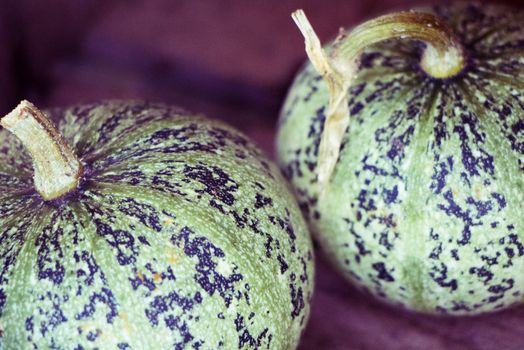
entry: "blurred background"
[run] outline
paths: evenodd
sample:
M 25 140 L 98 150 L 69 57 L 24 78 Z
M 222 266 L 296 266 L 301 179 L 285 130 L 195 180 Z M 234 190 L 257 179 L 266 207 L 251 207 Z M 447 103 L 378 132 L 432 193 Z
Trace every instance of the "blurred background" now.
M 182 106 L 190 110 L 225 120 L 248 134 L 273 158 L 276 120 L 287 89 L 298 67 L 305 59 L 303 39 L 290 18 L 290 12 L 303 7 L 323 42 L 333 37 L 341 26 L 351 26 L 363 20 L 389 11 L 423 5 L 422 1 L 402 0 L 334 0 L 330 1 L 264 0 L 112 0 L 0 0 L 0 116 L 9 111 L 23 98 L 29 99 L 41 107 L 61 106 L 112 98 L 135 98 L 159 101 Z M 462 319 L 428 317 L 397 310 L 381 304 L 349 286 L 327 265 L 318 253 L 317 284 L 310 321 L 301 344 L 301 350 L 332 349 L 524 349 L 524 308 L 520 308 L 491 315 Z M 520 0 L 493 1 L 518 4 Z

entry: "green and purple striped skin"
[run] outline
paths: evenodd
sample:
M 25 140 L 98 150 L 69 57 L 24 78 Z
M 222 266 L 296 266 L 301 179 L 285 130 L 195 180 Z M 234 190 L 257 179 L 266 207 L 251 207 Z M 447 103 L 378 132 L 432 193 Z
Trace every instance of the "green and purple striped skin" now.
M 318 196 L 316 178 L 318 149 L 329 96 L 324 82 L 309 63 L 298 75 L 285 102 L 279 123 L 278 154 L 280 165 L 293 186 L 304 214 L 325 253 L 350 282 L 391 303 L 422 312 L 454 315 L 479 313 L 506 308 L 522 301 L 524 296 L 524 75 L 524 14 L 521 10 L 499 6 L 461 3 L 449 6 L 436 6 L 431 10 L 449 23 L 464 46 L 468 61 L 461 74 L 447 79 L 434 79 L 420 69 L 419 62 L 423 45 L 419 42 L 394 40 L 371 47 L 362 54 L 360 71 L 349 92 L 349 125 L 344 137 L 336 167 L 322 196 Z
M 53 201 L 43 201 L 33 188 L 31 159 L 17 139 L 3 129 L 0 134 L 0 349 L 294 349 L 308 317 L 313 280 L 312 245 L 300 211 L 278 171 L 253 144 L 237 131 L 220 123 L 192 115 L 173 107 L 139 102 L 105 102 L 49 112 L 52 118 L 84 164 L 84 173 L 77 190 Z

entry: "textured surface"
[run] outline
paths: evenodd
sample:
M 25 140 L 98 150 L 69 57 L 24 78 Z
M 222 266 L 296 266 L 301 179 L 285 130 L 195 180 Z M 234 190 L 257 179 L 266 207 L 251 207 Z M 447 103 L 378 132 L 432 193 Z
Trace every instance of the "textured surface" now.
M 255 80 L 247 86 L 243 77 L 233 84 L 225 74 L 209 75 L 210 71 L 218 71 L 217 66 L 223 64 L 219 57 L 197 67 L 191 65 L 194 53 L 182 51 L 177 55 L 157 56 L 158 52 L 127 49 L 141 46 L 141 40 L 156 41 L 156 33 L 151 30 L 148 35 L 142 34 L 150 28 L 144 21 L 140 38 L 134 37 L 119 41 L 111 33 L 126 27 L 132 32 L 147 1 L 133 1 L 134 7 L 125 7 L 126 13 L 108 11 L 108 1 L 100 2 L 97 13 L 119 19 L 111 22 L 100 17 L 103 28 L 98 27 L 97 21 L 67 21 L 84 15 L 79 9 L 73 17 L 64 10 L 69 1 L 52 0 L 37 12 L 39 21 L 35 21 L 35 12 L 25 13 L 23 23 L 11 27 L 7 33 L 17 37 L 21 30 L 31 26 L 39 27 L 28 31 L 37 37 L 31 40 L 45 46 L 49 41 L 64 43 L 73 26 L 84 25 L 87 31 L 96 30 L 96 35 L 89 35 L 89 40 L 106 35 L 110 47 L 96 46 L 79 35 L 66 44 L 67 50 L 53 51 L 54 59 L 46 59 L 46 70 L 38 72 L 49 76 L 44 82 L 31 76 L 18 77 L 10 91 L 18 93 L 18 99 L 30 97 L 40 105 L 55 106 L 107 98 L 153 98 L 184 106 L 217 118 L 226 118 L 253 139 L 269 154 L 273 151 L 275 134 L 274 121 L 290 78 L 305 57 L 302 37 L 291 21 L 289 10 L 303 5 L 322 40 L 327 40 L 337 32 L 339 25 L 350 26 L 363 20 L 396 8 L 406 9 L 413 5 L 430 3 L 416 0 L 377 0 L 364 2 L 355 0 L 325 0 L 314 14 L 304 1 L 290 0 L 273 1 L 268 11 L 256 11 L 256 19 L 249 25 L 263 27 L 256 32 L 257 40 L 250 37 L 237 46 L 238 36 L 221 37 L 219 41 L 239 58 L 234 61 L 247 61 L 259 51 L 273 52 L 275 62 L 283 67 L 277 73 L 262 60 L 245 70 L 245 74 L 261 71 L 273 76 L 274 85 L 264 99 L 253 100 L 253 91 L 259 92 L 260 81 Z M 401 312 L 375 300 L 353 288 L 321 260 L 317 259 L 319 264 L 310 320 L 299 349 L 303 350 L 388 349 L 524 349 L 524 308 L 520 307 L 502 312 L 463 319 L 440 318 Z M 217 28 L 221 26 L 234 27 L 241 14 L 251 10 L 252 2 L 240 0 L 227 0 L 235 6 L 228 11 L 187 12 L 188 16 L 202 16 L 202 21 L 196 25 Z M 218 44 L 217 36 L 203 37 L 198 35 L 208 35 L 204 29 L 197 33 L 187 28 L 180 28 L 176 25 L 179 12 L 157 11 L 151 22 L 162 21 L 164 31 L 172 32 L 179 31 L 176 35 L 190 37 L 201 43 L 200 50 L 205 53 L 210 44 Z M 45 53 L 27 48 L 25 54 L 31 56 L 18 64 L 31 60 L 42 61 Z M 287 50 L 276 50 L 269 44 L 276 43 L 284 30 L 286 33 Z M 60 30 L 55 32 L 45 28 L 45 23 L 55 23 Z M 155 3 L 171 5 L 173 0 L 155 0 Z M 6 6 L 32 0 L 22 0 L 3 4 L 0 11 Z M 73 2 L 77 7 L 92 6 L 85 2 Z M 212 1 L 204 1 L 212 9 L 217 5 Z M 5 113 L 18 102 L 14 101 L 5 108 Z M 196 8 L 202 9 L 202 2 L 193 2 Z M 520 4 L 520 0 L 507 0 L 515 4 Z M 20 83 L 25 89 L 15 89 Z M 502 0 L 489 0 L 498 4 Z M 271 29 L 265 24 L 272 22 Z
M 171 349 L 294 348 L 307 319 L 312 287 L 312 251 L 303 219 L 276 169 L 244 136 L 220 123 L 189 116 L 180 110 L 152 104 L 114 102 L 52 111 L 61 131 L 85 164 L 85 173 L 78 191 L 58 200 L 44 203 L 33 190 L 31 163 L 20 144 L 3 129 L 0 134 L 0 348 L 52 348 Z
M 522 300 L 524 289 L 524 246 L 522 242 L 524 223 L 520 214 L 524 202 L 523 159 L 524 148 L 522 108 L 524 30 L 521 11 L 494 6 L 457 5 L 450 7 L 436 7 L 435 12 L 449 22 L 464 45 L 468 56 L 468 65 L 460 76 L 447 80 L 436 80 L 427 76 L 418 68 L 421 46 L 417 43 L 396 41 L 372 48 L 363 55 L 360 74 L 350 92 L 349 111 L 351 120 L 331 182 L 323 197 L 317 199 L 315 188 L 316 157 L 328 97 L 325 86 L 310 65 L 298 76 L 284 106 L 279 137 L 279 157 L 285 173 L 293 183 L 301 205 L 326 253 L 352 282 L 393 303 L 428 312 L 460 314 L 487 311 L 506 307 Z
M 515 350 L 522 349 L 524 345 L 524 307 L 517 307 L 494 313 L 478 315 L 473 317 L 445 317 L 409 312 L 396 307 L 389 306 L 365 293 L 360 292 L 332 269 L 323 258 L 323 254 L 317 254 L 316 274 L 317 278 L 312 306 L 311 317 L 301 342 L 299 350 L 315 350 L 319 349 L 340 350 L 354 349 L 365 350 L 391 349 L 396 350 L 417 350 L 421 349 L 442 350 L 489 350 L 496 349 Z

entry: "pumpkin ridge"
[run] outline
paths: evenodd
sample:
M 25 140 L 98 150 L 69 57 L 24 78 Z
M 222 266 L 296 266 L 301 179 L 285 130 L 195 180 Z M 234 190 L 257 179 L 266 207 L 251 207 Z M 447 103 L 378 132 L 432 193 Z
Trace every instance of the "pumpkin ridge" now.
M 0 223 L 6 222 L 7 223 L 11 220 L 16 220 L 16 212 L 34 209 L 39 207 L 43 205 L 43 202 L 32 193 L 31 194 L 27 194 L 23 193 L 21 198 L 14 197 L 3 199 L 1 201 L 5 201 L 6 205 L 0 208 L 0 215 L 1 213 Z M 9 202 L 9 199 L 12 199 L 12 203 Z
M 484 134 L 482 144 L 486 154 L 493 155 L 495 173 L 489 178 L 497 180 L 497 187 L 491 187 L 491 193 L 486 194 L 484 189 L 489 183 L 480 188 L 473 184 L 469 185 L 467 190 L 469 196 L 468 201 L 477 205 L 486 206 L 486 213 L 477 212 L 478 229 L 472 228 L 472 241 L 476 245 L 467 247 L 469 250 L 459 251 L 462 258 L 469 255 L 468 259 L 470 263 L 469 277 L 461 277 L 469 290 L 462 288 L 462 298 L 467 299 L 484 289 L 486 294 L 492 293 L 490 297 L 482 300 L 474 299 L 477 303 L 471 303 L 473 308 L 489 309 L 491 304 L 503 297 L 506 290 L 506 282 L 511 284 L 507 289 L 512 289 L 514 280 L 506 280 L 507 274 L 502 268 L 495 277 L 492 273 L 493 266 L 502 265 L 498 260 L 505 260 L 504 255 L 499 258 L 499 254 L 503 251 L 507 252 L 507 248 L 501 249 L 505 245 L 511 245 L 510 241 L 518 244 L 518 238 L 512 237 L 512 233 L 502 234 L 503 228 L 495 229 L 492 222 L 491 230 L 488 234 L 488 224 L 489 212 L 505 210 L 514 205 L 507 196 L 510 192 L 498 178 L 500 176 L 507 179 L 508 169 L 514 167 L 510 159 L 507 159 L 507 148 L 502 146 L 509 144 L 503 136 L 497 136 L 496 131 L 502 131 L 502 126 L 497 124 L 497 115 L 484 106 L 483 108 L 479 95 L 486 89 L 480 86 L 479 80 L 471 81 L 466 79 L 455 86 L 467 107 L 465 111 L 470 113 L 478 125 L 478 130 Z M 466 85 L 471 84 L 477 86 L 478 93 L 474 95 Z M 470 311 L 467 306 L 462 305 L 464 312 Z M 513 297 L 506 297 L 509 306 Z M 509 227 L 514 225 L 509 222 L 505 222 Z M 481 251 L 478 246 L 486 245 Z M 489 239 L 488 243 L 483 243 L 482 236 L 484 241 Z M 511 180 L 507 184 L 515 184 Z M 513 265 L 510 258 L 509 265 Z M 486 175 L 481 173 L 478 177 Z M 495 97 L 498 94 L 490 94 Z M 488 200 L 484 201 L 488 196 Z
M 90 202 L 99 204 L 104 202 L 100 202 L 100 197 L 109 202 L 104 205 L 105 207 L 110 208 L 117 208 L 119 202 L 115 202 L 115 198 L 120 196 L 109 189 L 108 192 L 104 194 L 103 192 L 99 193 L 87 193 L 86 195 L 90 196 L 91 198 Z M 134 273 L 139 275 L 138 279 L 134 280 L 137 281 L 131 283 L 138 283 L 137 286 L 142 285 L 139 283 L 144 283 L 146 277 L 142 276 L 141 272 L 134 267 L 133 267 L 130 276 L 133 275 L 132 271 L 137 271 Z M 173 205 L 172 199 L 166 202 L 169 203 L 171 208 L 176 212 L 181 214 L 180 208 L 188 206 L 186 204 L 182 204 L 182 207 L 178 204 L 174 206 Z M 115 296 L 116 300 L 126 300 L 130 298 L 124 296 L 125 295 L 132 295 L 133 291 L 130 288 L 132 287 L 127 287 L 126 290 L 130 290 L 125 294 L 120 293 L 122 296 L 120 297 L 117 295 Z M 153 200 L 151 196 L 146 196 L 143 192 L 141 197 L 145 198 L 149 198 L 149 200 Z M 122 194 L 120 199 L 125 201 L 128 197 L 126 195 Z M 144 311 L 150 310 L 144 304 Z M 108 281 L 109 285 L 114 285 L 115 283 Z M 107 280 L 112 280 L 112 278 L 106 276 Z M 135 195 L 133 193 L 133 198 L 140 198 Z M 140 226 L 139 221 L 134 223 Z M 87 205 L 88 201 L 83 204 Z M 94 249 L 93 251 L 95 252 L 98 250 Z M 119 289 L 123 289 L 121 285 Z M 102 266 L 104 264 L 98 263 Z M 128 278 L 131 280 L 132 276 Z M 96 197 L 92 197 L 93 194 Z M 105 215 L 103 212 L 101 215 Z M 98 235 L 96 232 L 94 235 Z M 144 282 L 138 282 L 142 280 Z M 139 231 L 138 227 L 136 230 Z M 126 309 L 125 305 L 123 308 Z M 153 317 L 152 314 L 149 316 Z M 96 260 L 101 260 L 100 258 Z M 135 265 L 133 262 L 133 266 Z M 155 315 L 154 319 L 156 319 Z M 141 316 L 144 317 L 144 315 Z M 109 214 L 112 215 L 114 214 Z M 128 214 L 123 214 L 126 215 Z M 143 238 L 146 239 L 148 238 Z M 148 344 L 151 345 L 153 344 Z
M 398 110 L 398 107 L 403 105 L 406 100 L 413 101 L 418 98 L 416 94 L 412 95 L 412 88 L 419 83 L 417 74 L 410 77 L 406 81 L 399 82 L 400 86 L 400 90 L 395 93 L 395 99 L 390 99 L 392 100 L 383 102 L 388 104 L 383 106 L 383 109 L 389 109 L 393 111 Z M 371 115 L 365 121 L 359 112 L 352 116 L 354 124 L 368 123 L 371 128 L 377 128 L 382 122 Z M 387 84 L 396 82 L 395 74 L 389 74 L 385 75 L 379 75 L 374 79 L 373 83 L 383 83 Z M 340 155 L 337 165 L 340 161 L 344 148 L 349 146 L 351 139 L 350 133 L 347 131 L 341 144 Z M 362 82 L 370 82 L 374 78 L 365 74 L 357 76 L 356 85 Z M 356 99 L 350 95 L 349 104 L 350 110 L 356 107 Z M 423 77 L 424 85 L 421 89 L 424 89 L 431 82 Z M 335 174 L 340 167 L 335 166 L 333 177 Z M 387 94 L 391 88 L 386 88 L 383 94 Z M 346 169 L 339 169 L 340 172 L 344 172 Z M 352 127 L 350 122 L 348 130 Z M 309 170 L 313 170 L 317 167 L 314 167 Z
M 10 316 L 11 314 L 16 315 L 22 312 L 17 308 L 23 307 L 24 303 L 19 303 L 22 306 L 16 307 L 18 303 L 14 302 L 12 298 L 20 297 L 18 293 L 13 293 L 13 290 L 18 290 L 17 285 L 21 284 L 20 279 L 28 276 L 28 271 L 31 271 L 33 263 L 30 259 L 31 255 L 27 253 L 21 254 L 31 249 L 42 227 L 48 224 L 54 212 L 43 205 L 40 209 L 33 212 L 28 212 L 29 215 L 26 220 L 19 220 L 12 226 L 3 226 L 3 217 L 1 228 L 6 227 L 6 230 L 1 234 L 2 242 L 0 253 L 0 257 L 4 260 L 2 268 L 0 272 L 0 282 L 3 286 L 0 289 L 0 323 L 5 329 L 9 327 L 10 320 L 17 318 Z M 8 345 L 11 344 L 9 340 L 9 336 L 17 337 L 9 332 L 5 332 L 3 342 Z M 13 271 L 17 271 L 20 265 L 25 266 L 22 268 L 24 274 L 13 275 Z M 10 235 L 7 232 L 11 230 L 17 232 Z M 15 309 L 10 311 L 10 306 Z
M 399 258 L 408 261 L 408 268 L 402 272 L 408 293 L 412 293 L 413 303 L 422 309 L 430 309 L 431 305 L 424 299 L 428 286 L 420 283 L 426 279 L 421 278 L 420 274 L 429 274 L 428 267 L 421 263 L 425 259 L 424 254 L 428 251 L 427 247 L 426 230 L 427 220 L 424 216 L 425 211 L 420 209 L 427 206 L 426 200 L 430 197 L 430 191 L 424 180 L 428 177 L 425 173 L 426 167 L 421 162 L 432 164 L 433 160 L 428 157 L 428 140 L 433 131 L 435 110 L 441 93 L 439 88 L 434 84 L 430 84 L 425 101 L 421 103 L 420 115 L 416 118 L 419 124 L 415 130 L 406 152 L 411 154 L 410 158 L 404 160 L 405 166 L 404 174 L 410 174 L 411 182 L 405 182 L 406 190 L 405 204 L 399 231 L 403 231 L 405 236 L 402 240 L 407 247 L 419 247 L 409 255 Z M 409 252 L 410 248 L 403 250 Z
M 399 89 L 395 91 L 393 85 L 389 86 L 389 90 L 384 90 L 384 105 L 381 106 L 384 111 L 394 111 L 383 118 L 373 118 L 373 114 L 364 107 L 361 112 L 353 116 L 353 123 L 346 134 L 343 144 L 345 148 L 340 151 L 341 156 L 333 177 L 333 182 L 336 183 L 348 173 L 345 168 L 345 164 L 350 158 L 360 157 L 353 154 L 352 147 L 358 149 L 359 144 L 353 144 L 351 140 L 356 139 L 361 140 L 363 136 L 353 135 L 353 133 L 365 130 L 393 130 L 394 128 L 391 123 L 399 123 L 396 127 L 405 130 L 409 130 L 409 126 L 414 124 L 416 118 L 420 119 L 425 117 L 420 113 L 424 113 L 426 109 L 425 104 L 431 104 L 431 100 L 421 103 L 420 100 L 425 97 L 422 91 L 430 90 L 436 90 L 434 82 L 418 75 L 415 75 L 414 86 L 416 81 L 422 79 L 424 85 L 414 93 L 402 83 L 399 83 Z M 359 219 L 358 213 L 356 221 L 366 221 L 366 217 L 373 218 L 374 221 L 378 220 L 393 221 L 389 224 L 399 226 L 409 226 L 407 223 L 401 224 L 398 222 L 403 220 L 402 215 L 396 215 L 390 220 L 388 213 L 393 213 L 397 210 L 391 208 L 384 210 L 377 208 L 374 213 L 370 212 Z M 390 283 L 396 277 L 402 277 L 403 271 L 389 271 L 388 265 L 381 261 L 380 266 L 377 262 L 373 267 L 380 274 L 375 283 L 383 283 L 383 285 L 378 284 L 377 288 L 387 288 L 387 283 L 378 280 L 378 279 L 391 280 Z M 375 139 L 373 148 L 384 149 L 381 151 L 384 158 L 388 147 L 391 147 L 391 141 L 394 145 L 396 137 L 405 137 L 396 132 L 395 134 L 381 137 L 383 139 L 379 144 Z M 336 212 L 335 208 L 327 207 L 320 198 L 318 205 L 322 212 Z M 413 138 L 417 136 L 411 136 L 411 141 L 406 138 L 399 142 L 402 146 L 409 142 L 409 147 L 413 147 Z M 393 235 L 399 229 L 390 227 L 390 240 L 396 240 Z M 418 116 L 409 114 L 412 113 L 410 105 L 418 109 L 423 112 L 418 112 Z M 416 282 L 418 278 L 412 280 L 406 277 L 406 279 L 400 278 L 397 284 L 402 280 L 407 281 L 407 284 Z M 365 249 L 374 250 L 369 246 L 365 248 L 363 246 L 358 248 L 359 252 L 365 254 Z M 377 81 L 389 82 L 389 76 L 384 76 Z M 364 257 L 361 260 L 357 253 L 357 263 L 362 264 L 366 261 Z M 372 189 L 373 180 L 365 188 L 369 193 Z M 326 227 L 319 227 L 317 231 L 326 232 L 330 229 Z M 309 220 L 318 220 L 313 211 Z M 341 192 L 340 188 L 332 186 L 332 191 L 337 192 Z M 390 90 L 394 91 L 395 98 L 389 98 Z M 401 176 L 409 171 L 403 169 L 401 174 L 395 176 Z M 407 240 L 407 232 L 405 236 L 398 238 L 402 240 Z M 360 101 L 366 98 L 366 96 L 359 96 L 358 100 Z M 377 278 L 368 276 L 360 276 L 357 278 Z M 407 164 L 406 156 L 399 155 Z M 394 244 L 385 240 L 383 245 Z M 349 102 L 355 104 L 352 95 Z M 395 118 L 401 118 L 400 121 L 394 122 Z M 414 237 L 421 236 L 418 231 Z M 358 81 L 366 79 L 360 76 Z M 377 137 L 376 135 L 370 134 L 371 138 Z M 348 249 L 354 249 L 354 246 L 348 246 Z M 352 279 L 355 277 L 347 274 L 345 274 Z M 320 244 L 325 247 L 321 239 Z M 380 250 L 385 247 L 379 246 Z M 410 288 L 414 290 L 421 288 Z M 350 111 L 353 105 L 350 104 Z M 393 176 L 392 173 L 386 176 Z M 385 254 L 390 254 L 387 250 Z M 405 107 L 406 101 L 409 101 Z M 430 121 L 425 122 L 430 124 Z M 374 165 L 379 167 L 379 164 Z M 402 257 L 397 258 L 402 260 Z M 420 104 L 422 106 L 416 107 Z M 382 252 L 377 254 L 384 254 Z
M 487 135 L 487 144 L 491 153 L 495 154 L 494 160 L 499 165 L 495 167 L 500 175 L 504 179 L 499 186 L 506 185 L 497 191 L 501 193 L 507 202 L 506 209 L 512 213 L 508 217 L 519 218 L 520 214 L 517 208 L 520 208 L 524 202 L 524 195 L 522 195 L 524 187 L 524 181 L 517 179 L 512 179 L 511 174 L 519 173 L 521 170 L 518 165 L 522 155 L 513 150 L 509 141 L 507 133 L 505 129 L 500 123 L 501 114 L 488 108 L 479 108 L 479 104 L 474 102 L 475 97 L 466 88 L 462 87 L 465 98 L 469 100 L 470 106 L 474 109 L 479 121 L 485 125 L 483 128 Z M 516 220 L 505 224 L 516 226 L 515 231 L 523 243 L 524 241 L 524 222 L 521 220 Z M 478 91 L 488 96 L 494 96 L 498 94 L 493 91 L 488 92 L 481 86 L 477 86 Z M 520 265 L 524 268 L 524 261 L 520 261 Z M 501 145 L 507 146 L 502 148 Z M 512 184 L 511 188 L 508 184 Z
M 176 200 L 177 205 L 176 203 L 172 201 L 176 199 L 172 197 L 169 198 L 171 199 L 167 202 L 170 203 L 170 207 L 174 208 L 176 213 L 177 212 L 182 212 L 182 207 L 186 211 L 189 209 L 193 210 L 197 210 L 201 213 L 197 215 L 199 216 L 197 217 L 203 217 L 202 213 L 202 209 L 200 209 L 195 206 L 188 203 L 181 202 L 178 200 Z M 108 189 L 107 194 L 100 193 L 100 195 L 104 196 L 104 198 L 109 198 L 109 196 L 114 197 L 119 197 L 118 193 L 115 194 L 111 189 Z M 213 216 L 211 211 L 208 213 L 211 214 L 210 219 L 210 220 L 214 222 L 213 226 L 219 226 L 219 227 L 223 225 L 223 221 L 221 220 L 217 222 L 214 221 Z M 144 198 L 148 198 L 151 196 L 144 193 L 141 193 L 139 197 L 135 196 L 133 197 L 138 198 L 142 197 Z M 233 243 L 237 234 L 233 234 L 230 239 L 232 240 L 231 243 Z M 126 199 L 125 194 L 124 196 L 123 194 L 121 199 Z M 240 250 L 239 252 L 239 256 L 243 255 L 242 254 Z M 268 290 L 267 293 L 272 293 L 272 291 Z M 265 269 L 266 269 L 266 265 L 262 265 Z M 100 202 L 97 199 L 96 202 Z M 209 209 L 205 209 L 206 212 Z M 272 311 L 276 313 L 276 310 Z
M 88 207 L 102 205 L 86 194 L 81 202 L 76 203 L 73 210 L 78 219 L 78 224 L 82 225 L 85 249 L 81 249 L 82 243 L 75 246 L 75 255 L 79 265 L 77 269 L 81 270 L 80 263 L 84 262 L 88 264 L 89 273 L 85 274 L 85 283 L 91 285 L 99 281 L 99 295 L 107 295 L 100 301 L 106 304 L 110 311 L 106 315 L 109 325 L 115 333 L 134 331 L 139 331 L 126 323 L 127 319 L 132 319 L 139 324 L 143 318 L 142 309 L 133 297 L 132 290 L 129 286 L 125 277 L 132 275 L 113 266 L 119 265 L 114 256 L 115 247 L 110 245 L 109 240 L 99 234 L 93 219 L 93 211 Z M 87 301 L 84 296 L 84 309 L 77 309 L 75 318 L 83 328 L 90 325 L 86 322 L 91 316 L 85 311 L 89 310 L 90 301 L 96 315 L 97 310 L 92 298 L 88 296 Z M 136 343 L 136 339 L 131 337 L 127 340 L 131 347 L 143 347 L 148 345 Z M 110 213 L 99 212 L 98 221 L 102 217 L 111 217 Z M 108 341 L 106 337 L 103 341 L 107 344 Z M 100 252 L 108 251 L 107 255 Z M 124 314 L 123 310 L 128 310 Z
M 139 163 L 146 161 L 150 164 L 156 161 L 169 158 L 171 153 L 176 153 L 177 161 L 191 160 L 196 153 L 206 157 L 211 153 L 222 152 L 224 147 L 233 152 L 238 145 L 234 142 L 244 145 L 248 151 L 246 155 L 250 153 L 253 159 L 262 154 L 255 150 L 254 145 L 239 137 L 235 142 L 222 137 L 225 135 L 212 135 L 218 131 L 230 130 L 221 123 L 206 123 L 210 125 L 200 126 L 196 125 L 199 120 L 176 118 L 176 124 L 166 122 L 158 125 L 137 139 L 129 143 L 127 147 L 120 145 L 120 150 L 108 158 L 104 158 L 101 154 L 97 154 L 98 161 L 93 161 L 92 156 L 88 158 L 90 163 L 94 165 L 95 173 L 114 171 L 115 168 L 132 166 L 129 161 Z
M 486 101 L 488 96 L 498 96 L 502 98 L 503 104 L 510 112 L 514 107 L 505 99 L 510 95 L 509 90 L 502 94 L 492 89 L 495 87 L 485 87 L 478 83 L 472 80 L 466 80 L 458 85 L 462 95 L 464 96 L 480 123 L 486 125 L 481 128 L 488 135 L 487 140 L 492 152 L 498 154 L 495 158 L 502 163 L 497 169 L 501 169 L 507 181 L 509 179 L 508 174 L 510 174 L 507 169 L 514 168 L 514 164 L 518 164 L 520 156 L 511 149 L 511 145 L 506 130 L 508 126 L 500 124 L 501 118 L 503 114 L 499 111 L 492 110 L 491 107 L 483 106 L 479 96 L 471 93 L 469 88 L 465 87 L 466 84 L 470 84 L 475 87 L 479 94 L 483 94 L 483 100 Z M 505 145 L 509 152 L 505 150 L 500 150 L 500 145 Z M 496 89 L 501 89 L 497 84 Z M 503 137 L 498 133 L 502 133 Z M 508 114 L 508 111 L 503 112 Z
M 519 13 L 521 14 L 511 15 L 503 21 L 498 20 L 497 22 L 492 24 L 492 26 L 487 27 L 483 33 L 482 30 L 479 34 L 468 41 L 465 42 L 465 45 L 469 47 L 474 47 L 478 44 L 486 44 L 484 43 L 490 44 L 490 40 L 491 40 L 490 36 L 498 34 L 505 31 L 509 27 L 513 26 L 516 21 L 520 20 L 524 20 L 524 13 Z
M 0 181 L 2 181 L 2 184 L 0 184 L 0 199 L 8 199 L 14 196 L 32 193 L 34 193 L 34 190 L 30 182 L 30 178 L 25 181 L 20 181 L 19 178 L 12 176 L 1 176 L 4 175 L 0 173 Z
M 0 178 L 8 177 L 17 178 L 21 183 L 23 179 L 31 182 L 32 187 L 32 178 L 33 174 L 31 166 L 31 158 L 18 139 L 12 140 L 13 137 L 6 132 L 4 132 L 0 128 Z
M 483 63 L 488 63 L 493 60 L 494 61 L 503 58 L 509 58 L 513 57 L 517 58 L 523 54 L 524 53 L 524 49 L 518 48 L 514 50 L 509 50 L 505 52 L 501 53 L 477 53 L 475 58 L 477 63 L 474 65 L 478 67 L 483 65 L 481 64 Z M 482 63 L 479 62 L 482 61 Z
M 70 125 L 83 125 L 87 123 L 87 126 L 80 128 L 76 134 L 71 135 L 74 140 L 71 143 L 78 151 L 79 156 L 86 157 L 91 154 L 97 154 L 99 147 L 109 145 L 113 142 L 123 141 L 122 135 L 129 131 L 146 127 L 151 124 L 167 119 L 177 120 L 181 115 L 182 110 L 174 107 L 170 107 L 159 103 L 152 103 L 136 101 L 127 101 L 127 106 L 124 101 L 114 100 L 116 101 L 108 100 L 98 104 L 71 107 L 65 116 L 70 116 L 70 118 L 61 118 L 59 125 L 66 135 L 71 134 Z M 175 111 L 173 115 L 169 113 L 171 110 Z M 74 112 L 81 108 L 77 115 Z
M 121 162 L 96 173 L 88 180 L 89 186 L 88 188 L 93 190 L 102 187 L 111 187 L 115 181 L 123 181 L 125 184 L 118 184 L 124 186 L 129 190 L 133 188 L 141 188 L 147 191 L 151 190 L 158 193 L 162 192 L 158 186 L 164 181 L 163 177 L 169 176 L 170 179 L 176 179 L 178 184 L 183 183 L 183 164 L 195 166 L 201 165 L 210 166 L 210 159 L 208 154 L 202 152 L 194 154 L 188 155 L 187 158 L 182 156 L 175 162 L 158 169 L 156 172 L 151 172 L 136 166 L 133 162 Z M 249 177 L 254 169 L 250 167 L 244 167 L 241 172 L 236 172 L 241 176 Z M 244 164 L 244 160 L 234 159 L 229 163 L 232 167 Z M 162 159 L 151 160 L 151 165 L 160 163 Z M 262 171 L 266 171 L 262 166 L 255 170 Z M 137 163 L 144 164 L 144 159 Z M 177 164 L 180 168 L 176 168 Z M 172 188 L 172 186 L 167 187 Z
M 127 129 L 122 130 L 121 133 L 126 133 L 126 137 L 122 138 L 117 135 L 113 138 L 100 145 L 97 149 L 84 155 L 85 161 L 92 163 L 98 160 L 102 160 L 108 157 L 110 153 L 112 158 L 118 156 L 118 152 L 122 153 L 131 149 L 142 147 L 144 142 L 155 132 L 159 132 L 165 129 L 173 129 L 184 126 L 186 124 L 190 125 L 196 121 L 194 118 L 173 117 L 166 119 L 159 119 L 150 121 L 145 125 L 133 125 Z
M 111 122 L 119 119 L 120 117 L 125 118 L 126 114 L 131 112 L 134 107 L 139 106 L 144 110 L 148 107 L 148 103 L 141 104 L 136 101 L 131 102 L 133 107 L 127 107 L 120 101 L 105 101 L 99 104 L 95 104 L 71 107 L 71 112 L 67 115 L 72 118 L 69 120 L 63 117 L 60 121 L 59 126 L 62 131 L 68 124 L 73 125 L 77 124 L 84 126 L 78 130 L 76 143 L 75 141 L 70 144 L 76 149 L 74 150 L 79 151 L 78 155 L 82 157 L 97 151 L 99 144 L 104 144 L 108 141 L 112 141 L 107 137 L 116 135 L 110 135 L 114 130 L 114 128 L 119 126 L 118 122 L 111 124 Z M 100 140 L 102 137 L 101 132 L 105 138 L 105 142 Z M 63 134 L 68 134 L 68 131 Z
M 524 83 L 521 82 L 508 75 L 501 73 L 495 71 L 495 69 L 491 70 L 480 68 L 477 71 L 480 79 L 490 79 L 496 82 L 497 81 L 513 87 L 519 89 L 524 89 Z M 480 88 L 482 87 L 477 83 L 474 85 Z M 503 86 L 499 88 L 506 88 Z M 471 80 L 474 81 L 474 79 Z

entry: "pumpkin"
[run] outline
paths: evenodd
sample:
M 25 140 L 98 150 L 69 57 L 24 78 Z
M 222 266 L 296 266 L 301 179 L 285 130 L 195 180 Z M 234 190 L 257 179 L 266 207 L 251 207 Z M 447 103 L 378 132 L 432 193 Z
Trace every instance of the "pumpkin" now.
M 308 316 L 313 280 L 312 249 L 306 226 L 299 209 L 274 164 L 267 160 L 258 148 L 239 132 L 219 122 L 205 119 L 176 108 L 154 103 L 111 101 L 48 111 L 47 115 L 28 102 L 23 102 L 0 122 L 7 130 L 0 130 L 0 347 L 6 349 L 274 349 L 295 349 Z
M 325 254 L 349 282 L 392 304 L 427 313 L 458 315 L 473 314 L 506 308 L 523 300 L 524 286 L 524 62 L 524 12 L 499 5 L 456 3 L 413 12 L 402 12 L 383 16 L 344 32 L 323 50 L 303 13 L 296 13 L 295 18 L 306 38 L 306 47 L 311 60 L 298 74 L 289 92 L 280 117 L 277 143 L 279 164 L 292 184 L 300 205 L 314 234 Z

